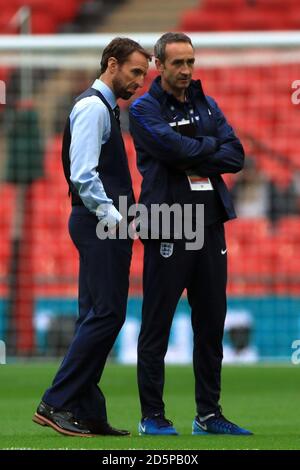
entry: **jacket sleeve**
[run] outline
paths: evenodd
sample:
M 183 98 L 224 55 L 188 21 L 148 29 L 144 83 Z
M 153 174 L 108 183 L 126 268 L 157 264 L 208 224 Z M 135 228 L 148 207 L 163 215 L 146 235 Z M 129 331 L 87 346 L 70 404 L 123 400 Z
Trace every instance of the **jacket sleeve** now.
M 129 116 L 130 118 L 130 131 L 134 140 L 137 149 L 141 149 L 153 158 L 158 159 L 168 165 L 181 168 L 182 165 L 195 166 L 204 160 L 219 148 L 219 142 L 217 138 L 210 136 L 200 136 L 194 139 L 182 135 L 174 131 L 161 115 L 161 110 L 158 102 L 143 98 L 136 101 L 130 108 Z
M 130 131 L 133 137 L 137 149 L 141 149 L 154 158 L 161 160 L 166 164 L 180 170 L 185 170 L 192 169 L 199 174 L 205 176 L 213 176 L 225 173 L 236 173 L 242 169 L 244 160 L 244 153 L 243 148 L 238 138 L 236 137 L 232 128 L 227 122 L 222 112 L 215 101 L 211 98 L 208 98 L 217 121 L 217 125 L 218 137 L 206 136 L 198 136 L 194 138 L 185 137 L 173 130 L 161 115 L 161 110 L 159 104 L 153 101 L 142 99 L 137 100 L 130 108 Z
M 208 98 L 217 121 L 218 138 L 220 139 L 220 146 L 218 150 L 210 155 L 205 161 L 197 165 L 197 173 L 204 176 L 214 176 L 226 173 L 236 173 L 242 169 L 244 164 L 244 150 L 240 141 L 227 121 L 224 115 L 216 103 L 212 98 Z

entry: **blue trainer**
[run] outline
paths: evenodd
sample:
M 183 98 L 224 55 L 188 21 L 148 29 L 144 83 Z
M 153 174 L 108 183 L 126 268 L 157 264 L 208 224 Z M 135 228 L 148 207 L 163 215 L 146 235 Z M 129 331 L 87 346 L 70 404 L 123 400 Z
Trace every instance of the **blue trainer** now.
M 172 421 L 166 419 L 163 414 L 159 413 L 150 417 L 146 417 L 142 419 L 138 426 L 139 435 L 178 435 L 178 433 L 174 427 Z
M 252 435 L 253 433 L 245 429 L 244 429 L 229 421 L 223 416 L 221 412 L 217 412 L 209 415 L 205 418 L 201 418 L 197 415 L 194 420 L 192 426 L 192 435 L 200 435 L 217 434 L 240 435 Z

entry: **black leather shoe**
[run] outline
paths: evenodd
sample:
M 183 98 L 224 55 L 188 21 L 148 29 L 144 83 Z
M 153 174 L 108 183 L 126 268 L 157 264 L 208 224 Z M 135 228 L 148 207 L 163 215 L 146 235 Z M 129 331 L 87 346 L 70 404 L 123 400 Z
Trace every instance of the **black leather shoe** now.
M 43 402 L 41 402 L 38 407 L 37 410 L 32 419 L 36 423 L 43 426 L 48 426 L 52 428 L 56 431 L 62 434 L 72 436 L 87 437 L 91 437 L 95 436 L 85 423 L 76 419 L 71 412 L 65 411 L 60 411 L 50 406 Z
M 123 436 L 127 436 L 131 435 L 130 431 L 117 429 L 112 427 L 109 423 L 91 423 L 87 422 L 87 425 L 93 434 L 100 435 L 104 435 L 117 436 L 121 437 Z

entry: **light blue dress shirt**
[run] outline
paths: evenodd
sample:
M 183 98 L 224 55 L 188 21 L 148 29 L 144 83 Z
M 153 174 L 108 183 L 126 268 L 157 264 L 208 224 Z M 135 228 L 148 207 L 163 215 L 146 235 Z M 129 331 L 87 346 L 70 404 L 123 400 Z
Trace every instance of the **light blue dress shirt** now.
M 97 168 L 102 145 L 108 141 L 111 130 L 110 117 L 108 109 L 98 96 L 91 96 L 82 99 L 76 103 L 70 114 L 70 130 L 71 134 L 70 155 L 70 178 L 77 190 L 84 204 L 90 211 L 98 216 L 100 220 L 110 225 L 111 218 L 115 219 L 116 224 L 122 217 L 113 205 L 113 201 L 107 196 L 99 175 L 96 169 Z M 116 99 L 111 89 L 103 82 L 97 78 L 91 87 L 100 91 L 113 110 L 117 104 Z

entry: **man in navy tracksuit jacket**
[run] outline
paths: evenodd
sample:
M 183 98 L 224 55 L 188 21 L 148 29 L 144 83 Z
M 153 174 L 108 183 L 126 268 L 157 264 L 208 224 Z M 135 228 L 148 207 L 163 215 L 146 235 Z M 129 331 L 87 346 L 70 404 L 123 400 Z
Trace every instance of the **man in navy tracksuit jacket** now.
M 193 81 L 194 51 L 190 38 L 180 33 L 166 33 L 157 42 L 154 49 L 157 68 L 160 74 L 153 82 L 148 92 L 134 102 L 130 109 L 130 128 L 137 152 L 138 166 L 143 178 L 140 200 L 150 210 L 152 204 L 190 204 L 193 209 L 192 222 L 197 223 L 196 205 L 204 204 L 204 246 L 200 249 L 187 251 L 184 238 L 180 240 L 149 237 L 144 239 L 144 295 L 142 313 L 142 323 L 138 345 L 138 381 L 142 413 L 142 419 L 139 425 L 139 434 L 178 434 L 171 421 L 165 418 L 165 408 L 162 396 L 164 384 L 164 362 L 173 316 L 182 292 L 186 288 L 190 306 L 194 340 L 193 362 L 196 386 L 195 391 L 197 414 L 193 424 L 193 434 L 217 433 L 222 434 L 251 434 L 250 432 L 230 422 L 222 415 L 219 403 L 222 356 L 222 342 L 226 308 L 227 253 L 223 222 L 236 217 L 230 195 L 221 175 L 225 173 L 236 173 L 242 169 L 244 160 L 243 147 L 215 101 L 204 95 L 200 81 Z

